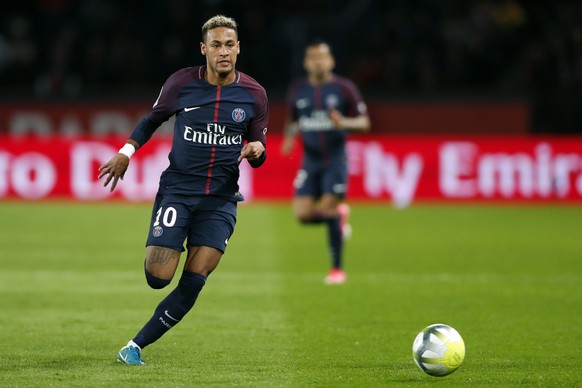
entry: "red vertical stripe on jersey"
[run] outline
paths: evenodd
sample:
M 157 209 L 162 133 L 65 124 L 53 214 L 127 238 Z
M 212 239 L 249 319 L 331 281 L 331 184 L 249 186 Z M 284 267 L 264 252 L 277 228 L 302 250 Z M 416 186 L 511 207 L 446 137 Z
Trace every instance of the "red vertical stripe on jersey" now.
M 325 104 L 322 98 L 322 85 L 316 85 L 313 90 L 313 94 L 314 108 L 319 109 L 325 109 Z M 325 136 L 324 132 L 319 132 L 318 136 L 322 155 L 322 161 L 327 165 L 329 162 L 327 152 L 327 148 L 325 140 Z
M 205 191 L 205 194 L 210 194 L 210 189 L 212 176 L 212 172 L 215 160 L 216 152 L 216 147 L 217 146 L 213 145 L 211 151 L 210 159 L 209 164 L 207 175 L 207 179 Z M 216 100 L 214 114 L 214 123 L 218 122 L 219 110 L 221 90 L 221 85 L 217 85 Z
M 323 101 L 321 100 L 322 90 L 322 89 L 320 85 L 315 85 L 313 91 L 313 96 L 314 108 L 317 109 L 322 109 L 323 105 Z

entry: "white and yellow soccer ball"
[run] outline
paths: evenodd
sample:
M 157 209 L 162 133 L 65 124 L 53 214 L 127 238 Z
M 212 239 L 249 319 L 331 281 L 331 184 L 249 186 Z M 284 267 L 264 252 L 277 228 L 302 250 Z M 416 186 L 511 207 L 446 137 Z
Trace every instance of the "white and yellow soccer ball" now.
M 439 377 L 448 375 L 457 370 L 464 360 L 465 356 L 465 344 L 460 334 L 453 327 L 443 324 L 433 324 L 422 330 L 416 337 L 413 343 L 412 350 L 414 360 L 416 364 L 421 370 L 430 375 Z

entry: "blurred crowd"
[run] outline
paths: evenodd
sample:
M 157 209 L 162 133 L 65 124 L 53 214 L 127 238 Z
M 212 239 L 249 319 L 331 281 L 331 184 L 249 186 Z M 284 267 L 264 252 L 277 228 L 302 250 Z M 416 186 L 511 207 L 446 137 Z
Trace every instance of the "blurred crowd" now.
M 71 0 L 38 0 L 24 2 L 0 1 L 0 98 L 21 97 L 29 98 L 136 97 L 152 98 L 168 75 L 179 68 L 205 63 L 199 51 L 201 23 L 215 14 L 223 13 L 238 20 L 241 45 L 238 68 L 250 74 L 265 86 L 273 98 L 283 98 L 288 81 L 302 73 L 301 63 L 304 45 L 313 38 L 327 39 L 332 45 L 337 59 L 337 72 L 351 77 L 369 98 L 521 98 L 532 102 L 536 131 L 582 132 L 582 116 L 576 108 L 582 101 L 582 2 L 578 0 L 290 0 L 167 0 L 163 1 Z

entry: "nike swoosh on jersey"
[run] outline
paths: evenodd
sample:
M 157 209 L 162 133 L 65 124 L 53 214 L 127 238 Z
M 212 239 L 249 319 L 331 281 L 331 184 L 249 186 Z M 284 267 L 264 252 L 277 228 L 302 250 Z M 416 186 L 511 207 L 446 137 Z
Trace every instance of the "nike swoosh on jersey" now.
M 195 107 L 186 107 L 185 106 L 184 111 L 187 112 L 198 109 L 201 107 L 199 106 Z

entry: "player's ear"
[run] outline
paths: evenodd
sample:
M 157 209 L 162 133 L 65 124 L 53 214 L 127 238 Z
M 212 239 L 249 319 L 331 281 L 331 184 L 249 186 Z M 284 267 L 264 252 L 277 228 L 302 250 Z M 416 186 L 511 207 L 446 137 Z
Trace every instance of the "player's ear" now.
M 205 56 L 206 54 L 206 45 L 202 42 L 200 42 L 200 48 L 201 54 Z
M 237 55 L 240 54 L 240 41 L 237 41 Z

